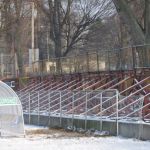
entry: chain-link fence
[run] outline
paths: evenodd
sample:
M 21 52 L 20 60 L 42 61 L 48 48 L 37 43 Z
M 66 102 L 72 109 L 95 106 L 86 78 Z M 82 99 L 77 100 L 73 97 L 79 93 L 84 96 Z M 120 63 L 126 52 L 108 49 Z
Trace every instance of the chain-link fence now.
M 16 67 L 15 56 L 1 53 L 0 56 L 0 77 L 3 78 L 3 77 L 7 78 L 12 77 L 16 77 L 17 75 L 17 71 L 16 73 L 17 68 Z
M 150 68 L 150 49 L 148 45 L 144 45 L 146 46 L 137 46 L 124 48 L 120 49 L 104 51 L 91 52 L 87 52 L 84 54 L 80 55 L 80 54 L 69 57 L 53 58 L 49 58 L 49 60 L 42 60 L 34 62 L 31 64 L 24 64 L 21 69 L 22 71 L 21 75 L 25 76 L 36 75 L 57 74 L 81 73 L 86 72 L 110 71 L 121 70 L 133 70 L 139 68 Z M 1 77 L 12 76 L 17 76 L 18 74 L 18 69 L 16 64 L 15 57 L 1 54 L 0 61 L 0 73 Z
M 150 68 L 150 48 L 147 46 L 134 46 L 136 47 L 131 47 L 114 50 L 108 51 L 87 52 L 87 53 L 81 55 L 77 55 L 69 57 L 54 58 L 50 58 L 49 60 L 38 61 L 33 63 L 28 69 L 30 71 L 26 72 L 26 67 L 24 67 L 24 74 L 28 75 L 31 74 L 40 74 L 38 75 L 47 74 L 60 74 L 77 73 L 90 72 L 105 71 L 126 70 L 133 70 L 139 68 Z

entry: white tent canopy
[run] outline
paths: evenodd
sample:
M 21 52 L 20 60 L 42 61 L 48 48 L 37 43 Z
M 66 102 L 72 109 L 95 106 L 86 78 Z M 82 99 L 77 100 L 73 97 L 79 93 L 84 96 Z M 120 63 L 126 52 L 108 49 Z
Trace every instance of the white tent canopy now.
M 3 136 L 20 136 L 25 135 L 24 128 L 24 124 L 23 115 L 22 106 L 20 101 L 16 93 L 6 84 L 1 81 L 0 82 L 0 135 Z

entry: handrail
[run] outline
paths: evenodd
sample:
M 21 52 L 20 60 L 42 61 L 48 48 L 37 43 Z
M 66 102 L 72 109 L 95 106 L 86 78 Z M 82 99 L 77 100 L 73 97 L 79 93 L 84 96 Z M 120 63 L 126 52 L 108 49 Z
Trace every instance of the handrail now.
M 51 99 L 57 96 L 59 94 L 57 93 L 55 94 L 51 97 Z M 42 99 L 45 97 L 46 97 L 46 95 L 42 97 L 39 98 Z M 52 102 L 56 101 L 58 99 L 54 99 Z M 53 91 L 56 92 L 59 88 L 55 90 Z M 70 82 L 66 85 L 67 86 L 70 84 Z M 40 102 L 42 103 L 46 101 L 47 100 Z M 76 80 L 72 81 L 71 83 L 76 81 Z M 52 91 L 54 90 L 49 89 L 49 92 L 51 90 Z
M 62 107 L 62 109 L 67 107 L 69 105 L 80 100 L 85 97 L 91 94 L 92 93 L 94 92 L 92 91 L 88 93 L 86 94 L 88 95 L 82 95 L 84 96 L 80 97 L 77 99 L 73 101 Z M 105 92 L 109 90 L 107 89 L 103 91 L 99 91 L 101 92 L 97 94 L 93 97 L 87 100 L 90 101 L 94 98 L 98 98 L 96 97 L 99 96 L 102 92 L 106 91 Z M 67 112 L 68 113 L 74 110 L 79 106 L 80 106 L 86 103 L 87 102 L 84 102 L 79 105 L 75 107 Z M 56 110 L 56 113 L 58 110 L 60 109 Z M 110 89 L 113 90 L 114 90 L 114 89 Z M 115 90 L 116 90 L 117 89 L 115 89 Z
M 126 118 L 131 115 L 139 111 L 144 109 L 146 107 L 150 105 L 149 103 L 147 104 L 133 112 L 129 114 L 122 118 L 122 119 Z M 150 95 L 150 93 L 148 93 L 147 96 Z M 142 96 L 141 99 L 143 98 Z M 145 96 L 144 97 L 145 99 Z
M 63 83 L 60 83 L 55 86 L 53 88 L 58 87 L 58 86 L 61 86 Z M 59 81 L 56 81 L 55 83 L 52 84 L 52 85 L 50 85 L 48 87 L 51 87 L 52 85 L 55 85 Z M 45 93 L 44 92 L 46 93 L 47 91 L 45 91 L 39 95 L 40 96 Z M 23 98 L 21 99 L 22 101 L 27 98 Z M 43 88 L 46 89 L 47 87 Z M 43 89 L 39 90 L 42 91 Z M 33 94 L 29 95 L 32 96 Z M 27 93 L 27 94 L 29 94 Z M 52 89 L 52 88 L 51 88 Z M 30 92 L 29 92 L 30 93 Z M 32 99 L 31 100 L 32 100 Z
M 88 84 L 92 82 L 96 80 L 94 79 L 92 80 L 91 80 L 84 84 L 76 88 L 76 90 L 80 90 L 81 89 L 85 87 L 83 86 L 90 85 Z
M 98 81 L 86 88 L 84 89 L 86 90 L 90 90 L 90 89 L 98 84 L 102 83 L 102 80 Z M 107 79 L 106 77 L 105 81 Z
M 87 80 L 88 79 L 84 79 L 80 81 L 77 82 L 79 83 L 76 83 L 73 85 L 69 87 L 64 91 L 66 91 L 70 88 L 77 85 L 78 84 L 83 82 Z M 60 99 L 58 98 L 55 99 L 51 101 L 50 101 L 48 105 Z M 55 97 L 57 94 L 58 96 L 58 93 L 56 94 L 49 98 L 51 98 L 51 99 Z M 68 93 L 64 94 L 63 97 L 66 96 L 68 96 L 66 95 L 71 91 L 68 91 Z M 56 92 L 60 92 L 58 90 L 54 90 L 55 93 Z M 44 100 L 43 102 L 42 100 L 42 103 L 46 101 L 48 100 Z M 52 92 L 53 90 L 49 90 Z M 45 97 L 46 97 L 46 96 L 45 95 Z M 43 96 L 43 98 L 44 98 L 44 97 Z M 69 98 L 70 98 L 70 97 L 69 96 Z
M 30 91 L 30 92 L 33 91 L 33 90 L 36 91 L 38 89 L 45 86 L 46 85 L 49 84 L 50 82 L 47 83 L 44 83 L 46 81 L 40 82 L 39 84 L 35 84 L 36 85 L 28 89 L 27 91 L 23 92 L 24 94 Z M 20 97 L 23 97 L 23 95 L 20 96 Z M 44 83 L 44 84 L 43 83 Z M 22 94 L 22 93 L 21 93 Z
M 59 84 L 59 86 L 57 85 L 57 87 L 58 87 L 60 88 L 56 89 L 58 90 L 65 87 L 66 86 L 67 86 L 72 83 L 76 81 L 77 80 L 74 80 L 68 83 L 64 86 L 63 86 L 65 84 L 63 83 L 63 85 L 62 84 L 61 84 Z M 43 95 L 44 94 L 48 92 L 46 91 L 43 93 L 39 94 L 39 96 Z M 42 97 L 39 98 L 42 99 L 47 95 L 45 95 Z M 50 89 L 48 90 L 50 90 L 54 88 L 56 88 L 54 87 Z M 58 94 L 56 94 L 52 96 L 54 96 L 54 97 Z M 46 86 L 46 88 L 47 88 L 47 87 Z M 42 90 L 43 90 L 43 89 L 42 88 Z M 62 85 L 61 87 L 60 85 L 61 86 Z
M 114 79 L 108 82 L 102 86 L 98 87 L 97 90 L 102 89 L 105 87 L 106 87 L 115 81 L 117 81 L 119 79 L 117 78 Z
M 73 97 L 71 96 L 66 99 L 64 100 L 66 101 L 71 98 Z M 74 96 L 80 93 L 80 91 L 77 91 L 77 94 L 76 92 Z M 84 97 L 85 96 L 80 97 L 79 101 L 81 98 L 85 98 Z M 102 79 L 104 80 L 101 80 L 102 83 L 105 79 Z M 71 102 L 67 105 L 69 105 L 73 102 Z M 90 90 L 90 92 L 89 95 L 91 92 Z M 76 88 L 76 90 L 77 90 L 77 89 Z M 78 100 L 77 99 L 77 101 L 78 101 Z M 75 102 L 76 102 L 76 101 L 75 100 Z
M 105 79 L 101 80 L 97 82 L 90 86 L 90 87 L 97 84 L 103 82 L 101 81 L 105 81 L 103 80 Z M 68 100 L 69 98 L 72 98 L 72 96 L 71 96 L 68 98 L 63 100 L 63 101 L 60 102 L 62 103 Z M 60 104 L 59 103 L 59 101 L 56 105 L 55 103 L 55 106 L 54 106 L 51 108 L 55 107 Z M 67 95 L 68 94 L 64 95 L 63 94 L 62 98 Z M 89 88 L 84 89 L 87 90 Z M 56 99 L 57 100 L 60 98 Z M 77 93 L 76 92 L 76 94 L 77 94 Z
M 33 86 L 35 83 L 30 83 L 30 84 L 23 88 L 16 92 L 18 92 L 19 93 Z
M 150 77 L 148 77 L 139 82 L 135 84 L 120 92 L 119 95 L 120 95 L 129 90 L 138 85 L 139 83 L 143 83 L 145 81 L 150 78 Z M 114 96 L 110 98 L 103 102 L 102 104 L 104 104 L 114 98 L 116 97 Z M 99 104 L 89 110 L 86 112 L 88 112 L 98 107 L 99 106 L 101 105 Z
M 124 98 L 119 101 L 118 100 L 118 104 L 122 102 L 128 98 L 136 94 L 143 89 L 144 89 L 150 86 L 150 84 L 146 86 L 139 90 L 138 90 L 130 95 Z M 106 109 L 105 109 L 99 113 L 95 115 L 97 116 L 101 114 L 107 110 L 108 110 L 113 107 L 116 106 L 116 103 L 112 105 Z
M 121 84 L 127 80 L 133 77 L 130 76 L 128 77 L 127 77 L 114 85 L 109 88 L 115 88 L 117 86 Z
M 129 79 L 130 77 L 125 78 L 124 80 L 122 80 L 109 88 L 108 89 L 111 89 L 117 85 L 121 84 L 123 82 Z M 79 105 L 83 105 L 85 102 L 82 103 L 82 104 Z M 73 111 L 71 110 L 68 112 Z M 80 97 L 79 100 L 80 100 Z M 106 83 L 107 84 L 107 83 Z M 106 89 L 107 90 L 107 89 Z M 104 91 L 105 91 L 105 90 Z M 98 95 L 99 95 L 99 94 Z M 111 99 L 111 98 L 110 98 Z M 106 102 L 106 101 L 105 102 Z M 71 102 L 72 103 L 72 102 Z
M 32 87 L 27 89 L 25 92 L 27 92 L 36 87 L 37 86 L 38 86 L 44 83 L 46 81 L 41 81 L 43 82 L 37 83 L 38 84 L 33 83 L 34 87 L 33 85 Z M 22 89 L 18 92 L 21 92 L 25 89 Z M 29 84 L 29 86 L 30 86 L 30 85 Z
M 120 109 L 118 109 L 118 113 L 126 108 L 127 108 L 140 100 L 145 98 L 146 96 L 150 95 L 150 93 L 146 94 L 146 95 L 139 98 L 131 103 Z M 107 117 L 110 117 L 114 115 L 116 113 L 114 113 L 109 116 Z

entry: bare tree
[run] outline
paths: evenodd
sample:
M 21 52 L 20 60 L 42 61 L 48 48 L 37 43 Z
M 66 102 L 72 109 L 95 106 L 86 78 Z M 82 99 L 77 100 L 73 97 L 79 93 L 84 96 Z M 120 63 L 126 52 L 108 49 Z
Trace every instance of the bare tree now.
M 72 13 L 70 16 L 70 21 L 68 24 L 70 23 L 70 29 L 67 30 L 67 33 L 71 33 L 66 35 L 69 35 L 66 49 L 63 54 L 64 54 L 64 56 L 74 48 L 74 46 L 81 43 L 81 44 L 83 43 L 85 38 L 89 31 L 89 29 L 93 23 L 94 24 L 98 19 L 103 19 L 104 17 L 108 17 L 111 13 L 112 15 L 113 7 L 110 1 L 106 1 L 108 2 L 102 0 L 88 1 L 79 0 L 78 3 L 73 5 L 72 8 Z
M 131 33 L 132 40 L 134 45 L 149 44 L 150 44 L 150 0 L 142 0 L 134 1 L 133 0 L 133 4 L 131 3 L 132 1 L 126 0 L 113 0 L 114 3 L 122 21 L 126 22 L 129 28 L 129 32 Z M 146 66 L 150 64 L 149 49 L 149 48 L 146 50 L 144 50 L 138 49 L 139 59 L 143 62 L 139 62 L 142 64 Z M 136 9 L 132 9 L 140 3 L 140 9 L 138 9 L 138 12 L 134 10 Z M 141 13 L 141 19 L 140 19 L 136 16 L 139 16 L 139 10 Z M 144 55 L 144 59 L 142 58 Z
M 57 0 L 48 0 L 42 1 L 44 0 L 37 0 L 39 1 L 35 1 L 35 2 L 43 11 L 49 19 L 50 29 L 50 37 L 54 43 L 55 50 L 55 57 L 58 58 L 62 56 L 65 56 L 70 52 L 78 45 L 82 45 L 86 35 L 89 31 L 89 27 L 99 18 L 103 18 L 113 13 L 113 6 L 111 2 L 112 1 L 100 0 L 61 0 L 63 1 Z M 60 63 L 58 62 L 57 66 L 58 70 L 60 70 L 59 65 L 60 67 Z
M 85 39 L 85 41 L 83 49 L 86 49 L 88 51 L 101 51 L 117 49 L 121 47 L 121 37 L 120 33 L 119 20 L 117 15 L 112 15 L 114 16 L 109 17 L 105 20 L 99 20 L 95 21 L 95 23 L 91 26 L 87 35 Z
M 72 0 L 61 1 L 57 0 L 51 1 L 53 0 L 47 0 L 47 5 L 41 1 L 39 0 L 38 3 L 39 7 L 43 10 L 49 19 L 50 23 L 50 36 L 53 41 L 54 41 L 55 45 L 55 55 L 56 57 L 65 56 L 73 49 L 76 44 L 80 43 L 88 32 L 90 25 L 94 23 L 98 18 L 102 18 L 108 16 L 113 10 L 113 6 L 111 2 L 110 1 L 100 0 L 87 0 L 89 1 L 81 0 L 76 0 L 78 1 Z
M 9 53 L 16 54 L 17 58 L 17 62 L 20 75 L 22 74 L 23 60 L 23 54 L 25 49 L 27 49 L 27 44 L 29 41 L 29 36 L 31 36 L 27 33 L 29 33 L 29 16 L 30 16 L 29 12 L 31 12 L 30 9 L 29 5 L 26 5 L 26 1 L 22 0 L 4 0 L 2 1 L 1 2 L 1 8 L 2 25 L 1 32 L 5 38 L 7 45 L 5 53 Z

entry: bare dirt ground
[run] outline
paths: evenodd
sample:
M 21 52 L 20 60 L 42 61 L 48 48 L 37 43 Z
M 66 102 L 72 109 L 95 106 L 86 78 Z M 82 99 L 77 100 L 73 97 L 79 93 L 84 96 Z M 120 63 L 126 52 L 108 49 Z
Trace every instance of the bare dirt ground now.
M 92 137 L 89 135 L 84 134 L 75 132 L 68 132 L 62 129 L 51 129 L 33 126 L 28 126 L 24 129 L 26 129 L 26 137 L 15 138 L 1 138 L 0 141 L 0 150 L 51 150 L 109 150 L 112 148 L 116 150 L 149 150 L 150 145 L 150 141 L 142 141 L 131 139 L 126 139 L 119 137 L 103 137 L 96 138 L 98 137 Z M 89 136 L 91 137 L 87 137 L 88 136 Z
M 76 138 L 83 137 L 87 137 L 88 135 L 75 132 L 70 132 L 66 131 L 63 129 L 36 129 L 32 130 L 28 129 L 27 131 L 26 129 L 26 136 L 30 138 L 34 137 L 38 137 L 40 136 L 48 138 L 73 138 L 78 137 Z

